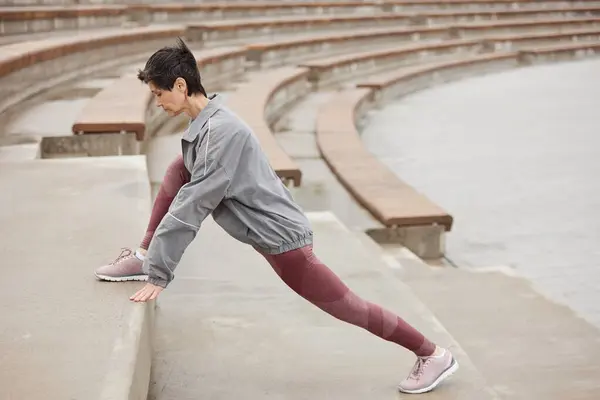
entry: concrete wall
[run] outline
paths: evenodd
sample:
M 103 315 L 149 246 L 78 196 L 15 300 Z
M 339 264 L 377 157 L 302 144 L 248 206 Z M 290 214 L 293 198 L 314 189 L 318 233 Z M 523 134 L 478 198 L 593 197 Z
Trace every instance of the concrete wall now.
M 135 133 L 121 134 L 104 133 L 106 134 L 93 134 L 62 136 L 48 137 L 43 138 L 41 144 L 41 158 L 83 157 L 126 155 L 136 155 L 140 154 L 140 145 L 136 140 Z

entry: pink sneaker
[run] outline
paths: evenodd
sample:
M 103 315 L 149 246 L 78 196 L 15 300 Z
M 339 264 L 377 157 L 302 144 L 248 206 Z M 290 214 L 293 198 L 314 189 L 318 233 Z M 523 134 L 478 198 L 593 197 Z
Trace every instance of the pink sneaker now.
M 451 354 L 449 350 L 445 349 L 441 356 L 418 357 L 418 358 L 409 376 L 398 385 L 398 390 L 404 393 L 417 394 L 428 392 L 432 390 L 437 386 L 445 379 L 454 373 L 458 368 L 458 363 Z
M 121 281 L 146 281 L 148 277 L 142 270 L 143 261 L 136 256 L 134 251 L 128 248 L 123 248 L 121 254 L 111 263 L 98 268 L 95 272 L 95 275 L 98 279 L 103 280 L 116 282 Z

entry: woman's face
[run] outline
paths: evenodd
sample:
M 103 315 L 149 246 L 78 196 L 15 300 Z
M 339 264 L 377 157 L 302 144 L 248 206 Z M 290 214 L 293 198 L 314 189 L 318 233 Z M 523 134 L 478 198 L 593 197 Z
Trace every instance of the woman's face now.
M 172 90 L 168 91 L 159 88 L 151 82 L 149 83 L 149 87 L 155 98 L 157 107 L 160 107 L 167 112 L 169 116 L 176 116 L 182 113 L 185 109 L 187 102 L 187 90 L 184 79 L 178 78 L 175 83 Z

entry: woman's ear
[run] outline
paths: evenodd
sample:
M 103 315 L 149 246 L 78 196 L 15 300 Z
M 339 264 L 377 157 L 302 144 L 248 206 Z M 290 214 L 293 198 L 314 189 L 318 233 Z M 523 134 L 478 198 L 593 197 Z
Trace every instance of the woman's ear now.
M 187 91 L 187 85 L 184 79 L 180 77 L 178 77 L 175 82 L 174 88 L 183 93 L 186 93 Z

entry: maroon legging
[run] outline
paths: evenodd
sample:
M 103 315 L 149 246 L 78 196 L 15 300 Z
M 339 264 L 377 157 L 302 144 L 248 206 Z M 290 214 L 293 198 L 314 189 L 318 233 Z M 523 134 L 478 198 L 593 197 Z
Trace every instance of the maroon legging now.
M 420 356 L 429 356 L 435 351 L 435 345 L 397 315 L 377 305 L 362 299 L 348 288 L 337 275 L 319 260 L 313 252 L 312 246 L 308 246 L 276 255 L 262 254 L 282 280 L 295 292 L 325 312 L 340 320 L 362 328 L 385 340 L 398 344 Z M 147 249 L 155 230 L 167 211 L 179 188 L 189 181 L 190 176 L 183 163 L 182 158 L 178 157 L 169 167 L 154 204 L 148 228 L 141 247 Z
M 182 156 L 180 154 L 168 167 L 154 203 L 146 233 L 140 245 L 141 248 L 147 250 L 150 244 L 152 238 L 159 224 L 168 211 L 173 200 L 182 186 L 191 180 L 191 176 L 184 164 Z

